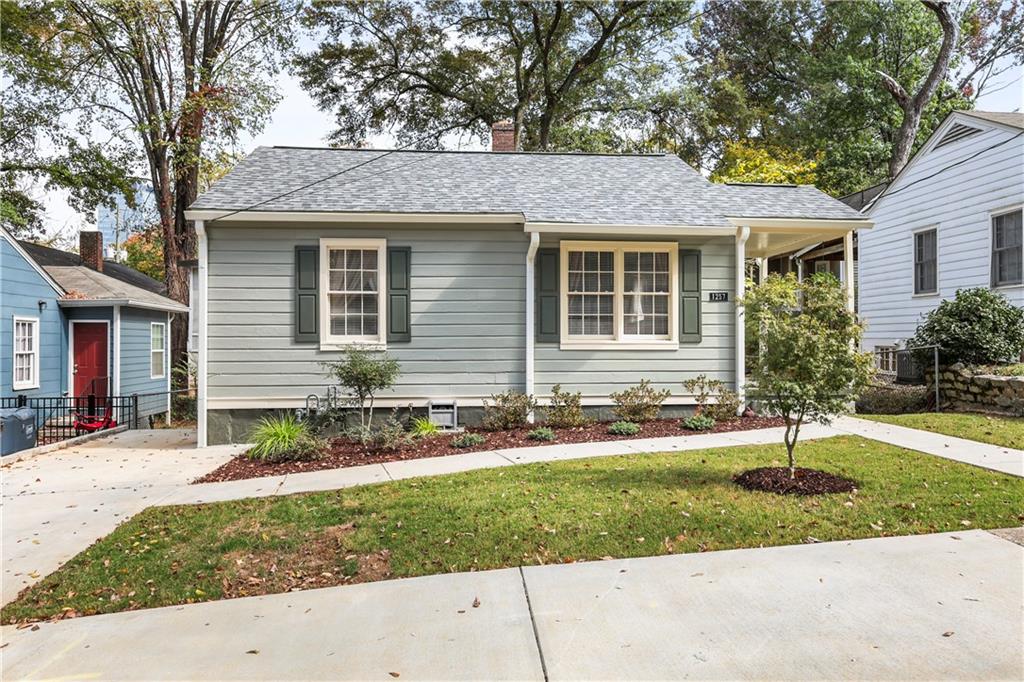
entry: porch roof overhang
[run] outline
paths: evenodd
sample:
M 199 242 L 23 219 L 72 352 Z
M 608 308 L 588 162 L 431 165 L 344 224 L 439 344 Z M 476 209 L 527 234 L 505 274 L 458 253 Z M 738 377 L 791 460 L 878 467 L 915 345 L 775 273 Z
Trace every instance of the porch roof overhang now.
M 747 226 L 750 230 L 750 236 L 746 248 L 747 257 L 766 258 L 794 251 L 826 241 L 842 238 L 846 234 L 856 230 L 873 228 L 873 222 L 866 219 L 847 219 L 839 220 L 817 219 L 805 219 L 730 217 L 729 221 L 739 229 Z
M 160 303 L 123 298 L 121 299 L 58 299 L 58 306 L 64 308 L 80 308 L 121 306 L 168 312 L 188 312 L 188 306 L 178 303 Z

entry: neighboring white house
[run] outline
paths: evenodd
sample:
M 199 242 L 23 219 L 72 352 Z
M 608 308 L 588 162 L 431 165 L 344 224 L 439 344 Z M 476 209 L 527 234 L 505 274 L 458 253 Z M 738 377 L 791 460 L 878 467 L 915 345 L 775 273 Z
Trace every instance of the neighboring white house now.
M 859 312 L 866 321 L 865 349 L 883 350 L 897 346 L 913 335 L 924 314 L 934 309 L 944 299 L 952 298 L 960 288 L 990 287 L 1004 294 L 1015 305 L 1024 307 L 1024 285 L 1022 281 L 1022 206 L 1024 202 L 1024 113 L 958 111 L 950 114 L 889 186 L 863 210 L 875 228 L 859 231 Z

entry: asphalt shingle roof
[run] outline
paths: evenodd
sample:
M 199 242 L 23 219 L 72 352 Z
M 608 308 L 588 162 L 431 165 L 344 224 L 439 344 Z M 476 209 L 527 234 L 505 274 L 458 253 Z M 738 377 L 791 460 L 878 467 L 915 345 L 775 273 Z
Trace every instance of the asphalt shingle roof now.
M 697 226 L 731 226 L 726 217 L 861 219 L 857 212 L 810 186 L 714 185 L 672 154 L 627 155 L 397 151 L 259 147 L 191 205 L 190 209 L 296 212 L 340 212 L 522 214 L 526 221 L 598 224 L 635 224 Z
M 1024 113 L 1020 112 L 992 112 L 972 110 L 958 110 L 959 113 L 969 116 L 1010 126 L 1024 130 Z

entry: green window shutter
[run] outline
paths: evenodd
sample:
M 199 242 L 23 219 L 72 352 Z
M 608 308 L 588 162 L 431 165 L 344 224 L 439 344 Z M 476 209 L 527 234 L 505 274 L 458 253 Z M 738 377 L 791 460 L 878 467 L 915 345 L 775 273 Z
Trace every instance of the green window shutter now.
M 556 343 L 560 340 L 559 329 L 559 250 L 555 248 L 543 248 L 537 250 L 535 264 L 536 271 L 535 275 L 536 289 L 535 303 L 536 325 L 536 342 L 550 342 Z
M 319 305 L 318 301 L 319 287 L 318 267 L 319 263 L 319 246 L 300 245 L 295 247 L 295 301 L 294 340 L 298 343 L 314 343 L 319 341 L 319 330 L 318 323 Z
M 388 304 L 387 309 L 388 322 L 387 335 L 387 342 L 411 342 L 411 303 L 410 299 L 411 289 L 410 280 L 411 258 L 411 247 L 389 247 L 387 251 Z
M 679 253 L 680 280 L 680 343 L 699 343 L 701 339 L 701 254 L 699 250 L 681 249 Z

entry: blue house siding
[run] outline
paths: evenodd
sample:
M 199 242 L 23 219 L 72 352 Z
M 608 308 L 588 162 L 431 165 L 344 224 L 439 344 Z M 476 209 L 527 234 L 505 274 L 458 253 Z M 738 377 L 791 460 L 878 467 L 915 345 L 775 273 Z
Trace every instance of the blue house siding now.
M 66 330 L 57 301 L 58 294 L 53 288 L 6 238 L 0 238 L 0 321 L 0 396 L 7 397 L 16 395 L 37 396 L 59 396 L 66 388 L 67 366 L 67 341 Z M 13 386 L 13 320 L 14 316 L 39 318 L 40 351 L 39 358 L 39 388 L 14 391 Z M 40 312 L 39 301 L 45 301 L 45 308 Z
M 120 333 L 121 371 L 120 386 L 122 395 L 138 394 L 142 396 L 157 393 L 163 394 L 167 392 L 169 371 L 170 353 L 166 350 L 169 346 L 170 332 L 169 315 L 164 312 L 124 307 L 121 310 Z M 151 366 L 151 330 L 153 322 L 165 325 L 165 350 L 162 377 L 152 379 Z M 139 409 L 140 417 L 166 412 L 166 395 L 140 398 Z

